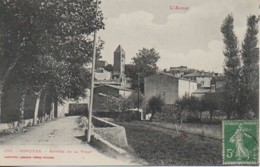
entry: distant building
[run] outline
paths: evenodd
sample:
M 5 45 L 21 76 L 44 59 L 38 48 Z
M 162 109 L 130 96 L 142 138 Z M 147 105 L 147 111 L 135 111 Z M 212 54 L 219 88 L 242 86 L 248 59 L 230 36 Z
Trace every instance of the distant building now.
M 114 54 L 114 64 L 113 69 L 114 67 L 113 72 L 113 79 L 120 78 L 126 77 L 125 76 L 125 52 L 121 46 L 120 44 L 115 51 Z
M 197 84 L 195 81 L 186 79 L 184 78 L 179 78 L 167 73 L 159 73 L 151 76 L 146 77 L 144 83 L 144 92 L 145 100 L 147 103 L 149 99 L 154 96 L 161 96 L 164 100 L 166 104 L 174 104 L 177 99 L 181 98 L 186 95 L 190 96 L 197 88 Z
M 188 71 L 188 70 L 187 66 L 181 66 L 177 67 L 170 67 L 170 71 Z
M 88 88 L 86 91 L 86 97 L 84 98 L 80 98 L 77 100 L 70 99 L 66 100 L 63 101 L 63 104 L 60 104 L 58 107 L 58 113 L 62 113 L 64 114 L 60 115 L 61 117 L 65 115 L 65 114 L 72 115 L 78 115 L 82 114 L 87 115 L 88 111 L 89 98 L 90 94 L 90 90 Z
M 206 98 L 212 96 L 218 97 L 223 94 L 224 90 L 224 85 L 225 81 L 224 80 L 224 76 L 214 76 L 213 78 L 212 76 L 211 82 L 211 86 L 210 88 L 206 87 L 202 87 L 192 93 L 192 96 L 198 97 L 199 99 Z
M 132 90 L 119 86 L 109 85 L 100 85 L 102 86 L 95 87 L 94 90 L 94 94 L 96 94 L 100 93 L 105 94 L 111 96 L 117 97 L 121 96 L 123 97 L 127 97 L 131 94 Z
M 196 71 L 198 72 L 194 72 L 183 76 L 184 78 L 195 81 L 198 83 L 198 87 L 205 88 L 211 88 L 211 81 L 214 75 L 212 73 L 204 72 L 200 72 Z
M 103 85 L 95 87 L 94 92 L 93 109 L 94 112 L 107 112 L 108 110 L 107 106 L 105 106 L 108 99 L 116 99 L 120 97 L 127 98 L 132 92 L 132 90 L 120 86 L 108 85 Z
M 95 80 L 111 80 L 112 74 L 111 76 L 111 72 L 107 71 L 103 68 L 98 68 L 100 69 L 96 69 L 95 74 Z
M 95 63 L 95 68 L 97 69 L 101 68 L 105 68 L 108 64 L 107 61 L 100 60 L 96 60 Z

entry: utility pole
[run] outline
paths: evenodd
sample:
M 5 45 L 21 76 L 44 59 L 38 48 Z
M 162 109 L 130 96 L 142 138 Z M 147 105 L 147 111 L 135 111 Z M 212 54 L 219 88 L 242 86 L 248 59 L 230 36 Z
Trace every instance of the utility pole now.
M 93 101 L 94 85 L 95 69 L 96 52 L 96 30 L 94 30 L 93 48 L 92 65 L 92 72 L 91 83 L 90 96 L 89 105 L 88 122 L 88 129 L 87 138 L 87 142 L 90 142 L 91 141 L 92 121 L 92 117 Z M 95 15 L 97 16 L 97 12 L 98 0 L 96 0 L 96 11 Z
M 139 105 L 140 97 L 140 73 L 139 72 L 137 73 L 138 77 L 138 111 L 139 113 L 140 103 Z

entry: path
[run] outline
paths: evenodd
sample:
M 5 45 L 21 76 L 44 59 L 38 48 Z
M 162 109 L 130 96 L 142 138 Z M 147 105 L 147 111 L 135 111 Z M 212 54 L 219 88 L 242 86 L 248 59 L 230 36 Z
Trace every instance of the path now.
M 30 127 L 27 132 L 21 134 L 17 134 L 5 136 L 0 138 L 0 159 L 1 165 L 18 165 L 24 163 L 26 163 L 22 165 L 91 165 L 133 165 L 133 163 L 108 157 L 105 155 L 100 153 L 94 148 L 89 145 L 83 141 L 84 137 L 84 130 L 78 127 L 78 116 L 71 116 L 57 119 L 34 127 Z

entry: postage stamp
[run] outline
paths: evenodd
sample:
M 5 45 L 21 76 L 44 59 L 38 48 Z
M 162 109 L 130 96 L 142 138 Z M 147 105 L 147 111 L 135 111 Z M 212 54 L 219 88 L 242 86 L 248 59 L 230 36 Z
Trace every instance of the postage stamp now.
M 259 136 L 258 127 L 258 122 L 256 121 L 242 120 L 237 120 L 233 121 L 223 121 L 222 124 L 223 132 L 222 130 L 223 136 L 223 164 L 257 164 L 259 163 L 258 154 L 259 156 L 258 141 L 258 134 Z

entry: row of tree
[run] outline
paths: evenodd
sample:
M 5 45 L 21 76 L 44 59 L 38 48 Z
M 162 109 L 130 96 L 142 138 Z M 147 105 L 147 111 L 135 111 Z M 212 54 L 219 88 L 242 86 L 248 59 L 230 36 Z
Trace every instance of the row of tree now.
M 223 39 L 225 46 L 224 51 L 225 61 L 224 65 L 225 83 L 225 94 L 224 99 L 225 112 L 227 110 L 228 118 L 235 117 L 242 119 L 247 117 L 249 112 L 253 112 L 258 115 L 259 110 L 258 105 L 259 107 L 259 52 L 257 35 L 258 33 L 258 24 L 259 18 L 254 15 L 248 17 L 247 22 L 247 27 L 246 34 L 243 41 L 240 49 L 239 43 L 237 37 L 234 32 L 234 24 L 233 26 L 234 18 L 230 13 L 223 22 L 221 27 L 221 31 L 223 35 Z
M 24 99 L 27 94 L 34 93 L 37 97 L 34 115 L 34 124 L 37 124 L 39 105 L 41 97 L 51 96 L 53 104 L 57 105 L 60 102 L 65 99 L 75 99 L 85 96 L 86 89 L 90 84 L 90 73 L 86 67 L 90 64 L 93 48 L 93 40 L 92 33 L 96 30 L 103 29 L 104 27 L 102 11 L 99 8 L 100 2 L 97 3 L 92 0 L 65 0 L 11 0 L 2 0 L 0 3 L 0 119 L 2 114 L 1 105 L 5 93 L 14 87 L 19 88 L 22 93 L 20 104 L 20 121 L 23 121 L 24 109 Z M 100 51 L 103 47 L 104 42 L 99 40 L 96 53 L 100 54 Z

